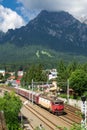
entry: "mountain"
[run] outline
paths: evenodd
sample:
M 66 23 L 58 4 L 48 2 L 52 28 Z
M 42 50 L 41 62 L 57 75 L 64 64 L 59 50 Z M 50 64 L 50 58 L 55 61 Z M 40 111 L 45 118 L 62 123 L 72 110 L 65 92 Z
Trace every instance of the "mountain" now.
M 0 40 L 2 40 L 5 35 L 5 33 L 1 31 L 0 32 Z
M 87 24 L 87 16 L 85 15 L 84 17 L 83 15 L 77 18 L 79 19 L 81 23 L 83 23 Z
M 0 45 L 6 45 L 6 43 L 9 43 L 17 47 L 18 48 L 22 48 L 22 52 L 23 51 L 23 47 L 35 46 L 41 46 L 44 48 L 53 50 L 57 52 L 73 54 L 87 55 L 87 25 L 83 23 L 82 23 L 67 12 L 62 11 L 58 12 L 51 12 L 47 11 L 43 10 L 45 11 L 41 11 L 39 15 L 28 23 L 27 25 L 20 28 L 21 29 L 10 30 L 5 34 L 0 33 Z M 14 51 L 15 55 L 17 54 Z M 26 56 L 28 56 L 27 54 Z
M 71 15 L 67 12 L 62 11 L 58 12 L 54 12 L 42 11 L 36 18 L 29 22 L 26 26 L 22 27 L 19 29 L 14 30 L 10 30 L 0 39 L 0 43 L 4 43 L 9 42 L 14 44 L 20 47 L 26 45 L 41 45 L 57 51 L 67 52 L 71 52 L 81 54 L 86 54 L 87 44 L 87 25 L 83 23 L 82 23 L 76 19 Z

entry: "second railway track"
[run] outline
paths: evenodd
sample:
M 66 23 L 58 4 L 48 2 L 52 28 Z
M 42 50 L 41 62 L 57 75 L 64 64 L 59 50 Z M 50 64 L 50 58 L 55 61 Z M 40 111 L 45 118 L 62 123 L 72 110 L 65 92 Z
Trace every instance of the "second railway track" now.
M 73 124 L 74 123 L 80 123 L 81 117 L 78 118 L 78 115 L 75 114 L 75 112 L 80 111 L 74 108 L 72 110 L 69 106 L 65 105 L 65 112 L 68 114 L 61 116 L 58 117 L 50 113 L 43 109 L 43 110 L 37 106 L 37 110 L 36 107 L 36 105 L 32 106 L 31 104 L 27 104 L 25 105 L 26 109 L 27 109 L 37 116 L 41 121 L 42 119 L 44 123 L 44 127 L 46 125 L 48 128 L 45 130 L 55 130 L 57 127 L 58 130 L 62 130 L 62 127 L 70 128 Z M 23 99 L 23 103 L 26 99 L 22 98 Z M 46 117 L 45 114 L 42 113 L 46 113 Z M 11 89 L 10 89 L 11 91 L 13 90 Z M 41 114 L 40 112 L 41 110 Z

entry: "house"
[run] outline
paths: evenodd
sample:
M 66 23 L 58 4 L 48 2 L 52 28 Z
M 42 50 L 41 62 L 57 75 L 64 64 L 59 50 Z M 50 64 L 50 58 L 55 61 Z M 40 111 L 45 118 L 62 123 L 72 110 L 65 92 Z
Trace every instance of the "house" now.
M 54 79 L 58 78 L 57 77 L 57 70 L 55 69 L 51 69 L 53 70 L 50 70 L 48 77 L 49 80 Z
M 0 75 L 1 73 L 4 77 L 5 75 L 5 70 L 0 70 Z

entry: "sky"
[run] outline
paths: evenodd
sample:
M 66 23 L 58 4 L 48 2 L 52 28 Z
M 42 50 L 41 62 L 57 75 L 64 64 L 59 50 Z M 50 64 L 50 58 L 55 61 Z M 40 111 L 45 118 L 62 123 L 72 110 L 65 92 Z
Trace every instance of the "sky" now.
M 73 1 L 69 0 L 0 0 L 0 31 L 7 32 L 9 28 L 10 29 L 20 28 L 21 26 L 25 26 L 30 20 L 36 17 L 38 13 L 42 10 L 55 11 L 62 11 L 60 10 L 66 11 L 73 15 L 76 18 L 87 16 L 87 0 L 71 0 Z

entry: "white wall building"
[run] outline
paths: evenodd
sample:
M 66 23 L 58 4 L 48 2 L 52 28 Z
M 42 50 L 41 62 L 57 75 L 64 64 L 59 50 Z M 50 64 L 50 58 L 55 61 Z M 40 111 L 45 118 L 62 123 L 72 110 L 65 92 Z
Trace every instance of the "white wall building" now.
M 18 71 L 17 75 L 19 76 L 23 76 L 23 71 Z
M 1 73 L 4 77 L 5 75 L 5 70 L 0 70 L 0 75 Z
M 57 78 L 57 70 L 56 69 L 52 69 L 51 71 L 50 69 L 50 72 L 48 76 L 49 80 Z

